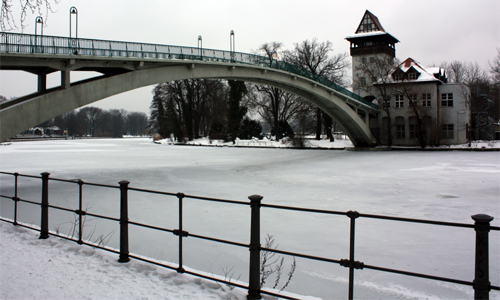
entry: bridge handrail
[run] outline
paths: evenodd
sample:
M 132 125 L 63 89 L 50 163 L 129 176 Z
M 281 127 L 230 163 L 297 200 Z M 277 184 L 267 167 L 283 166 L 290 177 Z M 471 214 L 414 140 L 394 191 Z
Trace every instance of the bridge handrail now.
M 109 57 L 120 57 L 154 59 L 184 59 L 206 61 L 211 61 L 246 64 L 282 70 L 308 78 L 328 87 L 356 101 L 375 109 L 377 106 L 358 95 L 324 77 L 315 74 L 304 68 L 282 61 L 275 60 L 268 57 L 245 53 L 204 48 L 155 44 L 114 41 L 92 39 L 51 36 L 45 36 L 5 32 L 1 32 L 0 53 L 38 53 L 60 55 L 75 55 Z

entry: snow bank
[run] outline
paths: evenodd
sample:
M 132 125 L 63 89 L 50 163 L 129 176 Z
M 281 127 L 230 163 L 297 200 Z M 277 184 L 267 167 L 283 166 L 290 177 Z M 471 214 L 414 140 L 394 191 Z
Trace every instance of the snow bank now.
M 292 140 L 285 138 L 278 141 L 268 139 L 268 138 L 259 139 L 255 138 L 247 140 L 236 139 L 235 143 L 231 142 L 225 142 L 222 140 L 212 140 L 208 138 L 200 138 L 185 143 L 189 145 L 202 146 L 234 147 L 255 147 L 278 148 L 296 148 Z M 333 142 L 323 139 L 319 141 L 311 138 L 304 139 L 305 148 L 343 149 L 349 147 L 354 147 L 354 146 L 347 136 L 343 136 L 337 139 Z M 169 138 L 168 139 L 156 140 L 155 143 L 165 145 L 172 145 L 177 144 Z
M 6 223 L 0 221 L 0 280 L 1 284 L 0 293 L 0 299 L 230 299 L 241 300 L 246 299 L 247 290 L 242 289 L 184 274 L 133 259 L 126 263 L 118 263 L 117 255 L 100 249 L 96 249 L 55 237 L 43 240 L 38 239 L 38 232 Z M 291 293 L 281 292 L 292 297 L 310 300 L 320 299 L 313 297 L 304 297 Z M 209 276 L 214 275 L 188 268 L 184 269 Z M 247 283 L 231 280 L 243 285 Z M 276 290 L 265 289 L 276 293 Z M 265 295 L 263 299 L 271 299 Z
M 173 271 L 135 260 L 125 263 L 117 263 L 117 255 L 106 251 L 81 245 L 54 237 L 44 240 L 38 239 L 38 233 L 27 229 L 0 222 L 0 246 L 1 250 L 0 261 L 1 272 L 0 279 L 1 283 L 0 294 L 0 299 L 159 299 L 246 299 L 246 291 L 242 289 L 236 289 L 225 291 L 215 282 L 177 273 Z
M 235 147 L 255 147 L 278 148 L 296 148 L 292 141 L 287 138 L 282 139 L 278 141 L 271 140 L 266 138 L 260 139 L 255 138 L 250 140 L 244 140 L 236 139 L 235 143 L 229 142 L 225 142 L 222 140 L 212 140 L 208 138 L 201 138 L 186 142 L 187 145 L 204 146 Z M 309 137 L 304 140 L 305 148 L 338 149 L 352 148 L 354 146 L 347 136 L 340 136 L 333 142 L 331 142 L 327 139 L 316 140 L 313 138 Z M 436 150 L 444 150 L 451 149 L 455 150 L 484 149 L 500 149 L 500 141 L 494 140 L 490 141 L 473 141 L 469 147 L 469 144 L 434 146 L 429 146 L 425 149 Z M 171 145 L 177 144 L 169 138 L 155 141 L 156 144 Z M 392 149 L 421 149 L 419 146 L 397 146 Z M 388 148 L 383 146 L 381 148 Z

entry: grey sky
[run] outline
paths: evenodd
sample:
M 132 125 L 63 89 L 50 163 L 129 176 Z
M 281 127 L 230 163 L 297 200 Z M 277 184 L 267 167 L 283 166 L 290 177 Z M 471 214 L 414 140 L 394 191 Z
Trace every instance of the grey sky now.
M 496 0 L 438 0 L 401 1 L 391 0 L 358 0 L 354 1 L 310 0 L 305 1 L 291 0 L 249 0 L 245 1 L 225 0 L 204 0 L 162 1 L 144 0 L 140 1 L 126 0 L 61 0 L 59 5 L 55 6 L 56 13 L 49 15 L 43 35 L 69 36 L 69 7 L 76 6 L 79 13 L 78 37 L 85 38 L 191 46 L 196 46 L 198 36 L 202 35 L 204 48 L 229 49 L 229 32 L 234 29 L 235 34 L 236 52 L 250 52 L 266 42 L 281 41 L 287 49 L 291 49 L 293 44 L 303 40 L 316 38 L 320 41 L 331 40 L 335 53 L 349 51 L 349 43 L 343 38 L 354 33 L 366 9 L 377 16 L 386 31 L 399 39 L 400 43 L 396 44 L 396 55 L 401 60 L 411 57 L 425 66 L 453 60 L 478 62 L 486 71 L 488 61 L 494 58 L 500 45 L 500 1 Z M 150 87 L 112 97 L 93 104 L 105 108 L 123 108 L 129 111 L 147 111 L 152 98 Z M 24 95 L 36 91 L 36 77 L 19 72 L 0 71 L 0 94 L 8 97 Z M 28 15 L 26 33 L 34 33 L 34 15 Z M 49 76 L 49 84 L 59 85 L 59 76 Z

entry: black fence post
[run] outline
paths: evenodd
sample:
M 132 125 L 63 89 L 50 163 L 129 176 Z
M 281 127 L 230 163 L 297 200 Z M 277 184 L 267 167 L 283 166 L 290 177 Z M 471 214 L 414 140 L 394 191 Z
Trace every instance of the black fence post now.
M 261 280 L 260 275 L 260 263 L 261 265 L 260 256 L 260 251 L 261 247 L 260 240 L 260 213 L 261 201 L 264 197 L 257 195 L 253 195 L 248 197 L 250 199 L 251 213 L 250 243 L 249 248 L 250 252 L 249 273 L 249 283 L 247 299 L 261 299 L 260 288 L 261 288 L 260 283 Z
M 181 273 L 185 273 L 185 269 L 183 267 L 183 236 L 187 236 L 187 233 L 183 231 L 183 199 L 185 195 L 182 193 L 177 193 L 178 200 L 179 218 L 179 228 L 177 234 L 178 232 L 179 240 L 179 267 L 177 268 L 177 272 Z
M 349 274 L 349 294 L 348 299 L 353 299 L 354 276 L 354 265 L 355 243 L 355 219 L 359 217 L 359 213 L 355 211 L 350 211 L 346 214 L 350 219 L 350 254 L 349 261 L 350 259 Z
M 19 198 L 18 197 L 18 178 L 19 174 L 16 172 L 15 174 L 14 172 L 15 180 L 15 194 L 13 199 L 14 203 L 14 220 L 13 225 L 18 225 L 17 218 L 18 212 L 17 214 Z
M 82 206 L 83 206 L 83 194 L 82 196 L 83 190 L 82 192 L 83 185 L 83 181 L 80 179 L 78 179 L 79 191 L 79 227 L 78 244 L 83 244 L 83 224 L 82 215 L 84 214 Z
M 120 186 L 120 253 L 119 262 L 126 262 L 130 261 L 129 254 L 128 228 L 128 189 L 129 181 L 124 180 L 119 182 Z
M 49 228 L 49 218 L 48 214 L 49 204 L 49 194 L 48 187 L 49 177 L 50 173 L 46 172 L 42 172 L 44 173 L 41 173 L 42 179 L 42 188 L 41 211 L 41 228 L 40 239 L 47 239 L 49 236 L 49 232 L 48 234 Z
M 494 218 L 488 215 L 482 214 L 477 214 L 470 217 L 475 221 L 476 238 L 475 263 L 475 277 L 473 282 L 474 294 L 474 299 L 489 299 L 489 292 L 491 288 L 491 284 L 489 280 L 489 239 L 488 235 L 490 230 L 490 223 Z

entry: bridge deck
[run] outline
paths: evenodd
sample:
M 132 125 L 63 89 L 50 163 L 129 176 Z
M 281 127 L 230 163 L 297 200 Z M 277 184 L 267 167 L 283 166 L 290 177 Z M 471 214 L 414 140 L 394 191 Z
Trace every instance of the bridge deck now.
M 186 60 L 213 62 L 222 62 L 251 65 L 276 69 L 289 72 L 315 81 L 333 90 L 347 99 L 375 111 L 378 107 L 358 95 L 336 84 L 324 77 L 319 76 L 301 67 L 289 63 L 258 55 L 229 51 L 202 48 L 166 45 L 101 40 L 47 36 L 0 32 L 1 39 L 0 44 L 0 54 L 15 53 L 19 54 L 63 56 L 82 57 L 106 57 L 120 59 L 153 61 Z M 6 61 L 0 60 L 0 69 L 5 69 Z

